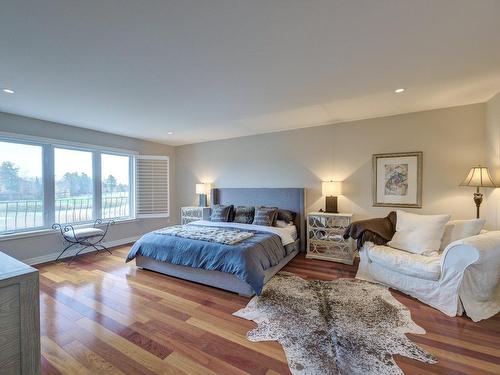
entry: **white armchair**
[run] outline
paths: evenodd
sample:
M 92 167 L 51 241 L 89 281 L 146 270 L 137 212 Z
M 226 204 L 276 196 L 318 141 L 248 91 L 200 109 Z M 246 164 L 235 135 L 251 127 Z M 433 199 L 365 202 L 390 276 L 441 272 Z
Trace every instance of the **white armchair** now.
M 356 277 L 361 279 L 385 284 L 412 296 L 450 316 L 462 315 L 464 310 L 473 321 L 477 321 L 491 317 L 500 311 L 500 231 L 491 231 L 453 242 L 439 255 L 429 256 L 413 254 L 386 246 L 377 246 L 368 241 L 360 250 L 360 264 Z

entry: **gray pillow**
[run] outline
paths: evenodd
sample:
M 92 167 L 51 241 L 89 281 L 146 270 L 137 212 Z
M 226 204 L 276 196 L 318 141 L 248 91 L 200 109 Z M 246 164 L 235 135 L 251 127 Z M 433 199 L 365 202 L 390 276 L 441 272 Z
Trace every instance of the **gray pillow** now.
M 252 224 L 254 219 L 255 207 L 237 206 L 234 210 L 234 216 L 233 221 L 237 223 Z
M 228 222 L 233 206 L 231 205 L 216 205 L 212 207 L 211 220 L 213 222 Z
M 277 216 L 277 210 L 276 208 L 266 207 L 256 207 L 255 210 L 254 220 L 253 220 L 252 224 L 256 225 L 269 226 L 273 226 Z
M 296 213 L 292 211 L 282 209 L 278 209 L 277 214 L 277 220 L 281 220 L 286 222 L 289 223 L 294 221 L 296 216 Z

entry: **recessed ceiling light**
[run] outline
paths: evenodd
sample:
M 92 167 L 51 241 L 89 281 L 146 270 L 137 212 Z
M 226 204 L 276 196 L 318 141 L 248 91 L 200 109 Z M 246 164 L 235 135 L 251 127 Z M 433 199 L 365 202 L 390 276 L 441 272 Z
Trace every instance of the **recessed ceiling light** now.
M 394 91 L 396 93 L 402 93 L 406 90 L 403 88 L 399 88 Z
M 171 131 L 167 132 L 168 135 L 172 135 L 175 134 Z
M 9 94 L 14 94 L 14 90 L 8 89 L 9 88 L 6 88 L 2 89 L 3 92 Z

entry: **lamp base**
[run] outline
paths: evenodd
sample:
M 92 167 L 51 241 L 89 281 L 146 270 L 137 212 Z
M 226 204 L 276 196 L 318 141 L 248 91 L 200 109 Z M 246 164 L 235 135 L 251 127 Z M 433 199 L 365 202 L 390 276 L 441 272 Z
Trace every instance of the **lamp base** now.
M 206 207 L 207 205 L 207 195 L 205 194 L 199 194 L 199 207 Z
M 327 196 L 325 199 L 325 212 L 330 213 L 338 213 L 338 197 L 336 196 Z
M 474 193 L 474 198 L 473 198 L 476 205 L 476 217 L 479 218 L 480 218 L 480 206 L 483 200 L 483 194 L 479 192 L 479 188 L 478 188 L 476 193 Z

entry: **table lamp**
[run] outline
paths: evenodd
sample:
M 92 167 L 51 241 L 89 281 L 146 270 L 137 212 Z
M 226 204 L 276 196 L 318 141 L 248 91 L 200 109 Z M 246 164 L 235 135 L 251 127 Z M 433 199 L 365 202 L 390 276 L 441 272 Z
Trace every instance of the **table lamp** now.
M 208 191 L 210 185 L 208 184 L 203 183 L 200 183 L 196 184 L 196 194 L 199 195 L 199 207 L 206 207 L 207 205 L 207 189 Z
M 341 194 L 341 181 L 326 181 L 322 183 L 322 193 L 325 197 L 325 212 L 330 213 L 338 213 L 338 198 L 337 196 Z

